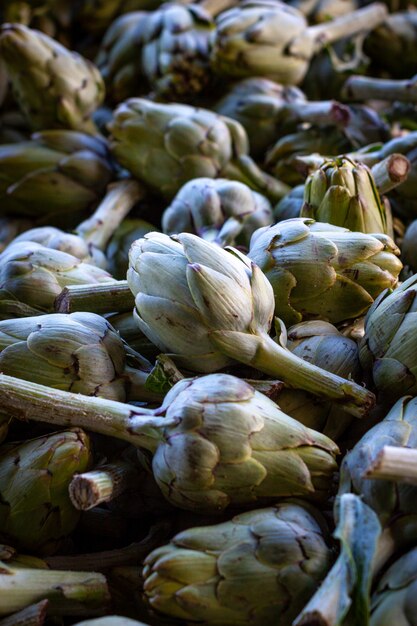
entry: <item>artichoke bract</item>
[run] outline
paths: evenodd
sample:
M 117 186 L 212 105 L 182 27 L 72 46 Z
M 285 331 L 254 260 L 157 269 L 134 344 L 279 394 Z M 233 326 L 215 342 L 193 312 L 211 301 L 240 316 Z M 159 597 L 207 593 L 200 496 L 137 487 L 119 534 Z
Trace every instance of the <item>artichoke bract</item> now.
M 212 35 L 211 60 L 214 71 L 232 77 L 264 76 L 291 85 L 298 84 L 305 75 L 313 55 L 334 41 L 364 31 L 370 30 L 383 21 L 387 11 L 381 3 L 326 23 L 308 27 L 306 19 L 300 11 L 278 0 L 243 0 L 238 6 L 221 13 L 216 20 L 216 29 Z
M 257 230 L 252 237 L 248 257 L 263 270 L 273 287 L 275 298 L 275 314 L 287 324 L 293 324 L 308 319 L 320 319 L 335 323 L 355 318 L 367 312 L 374 300 L 384 289 L 396 287 L 402 265 L 398 257 L 400 252 L 396 245 L 387 235 L 352 232 L 343 228 L 305 218 L 294 218 Z
M 417 610 L 417 548 L 413 548 L 407 553 L 396 560 L 382 576 L 372 596 L 370 626 L 390 626 L 394 625 L 409 626 L 415 626 Z
M 347 157 L 340 157 L 326 162 L 308 178 L 305 185 L 304 202 L 299 216 L 347 228 L 352 231 L 367 233 L 384 233 L 392 236 L 392 225 L 387 217 L 386 209 L 381 200 L 372 174 L 368 167 Z
M 176 535 L 169 544 L 156 549 L 146 557 L 143 573 L 145 594 L 152 608 L 159 612 L 184 620 L 204 624 L 240 625 L 278 623 L 282 626 L 288 626 L 322 580 L 332 561 L 324 518 L 313 508 L 295 501 L 282 503 L 273 507 L 243 513 L 224 523 L 208 527 L 192 528 Z
M 0 536 L 3 541 L 10 542 L 17 547 L 45 554 L 54 552 L 66 536 L 75 528 L 81 513 L 72 505 L 68 492 L 68 486 L 74 474 L 88 469 L 91 463 L 90 443 L 87 435 L 80 429 L 72 429 L 16 444 L 3 444 L 0 449 Z
M 370 310 L 365 321 L 365 334 L 360 346 L 360 358 L 363 368 L 372 374 L 373 382 L 384 398 L 394 401 L 404 394 L 413 394 L 417 393 L 417 313 L 417 275 L 413 275 L 391 293 L 387 292 L 381 295 Z
M 373 394 L 353 383 L 306 362 L 293 354 L 283 346 L 284 332 L 274 342 L 268 334 L 273 317 L 274 303 L 272 286 L 257 265 L 235 248 L 225 250 L 192 234 L 184 233 L 172 237 L 159 233 L 150 233 L 133 244 L 130 251 L 130 265 L 127 276 L 128 284 L 135 298 L 135 317 L 142 332 L 165 353 L 170 353 L 179 366 L 199 372 L 211 373 L 237 361 L 243 362 L 285 382 L 288 386 L 305 389 L 319 396 L 340 401 L 352 414 L 361 415 L 373 404 Z
M 262 171 L 248 155 L 249 149 L 247 136 L 242 126 L 233 120 L 219 115 L 207 109 L 193 107 L 188 105 L 155 103 L 141 98 L 132 98 L 119 105 L 114 114 L 114 120 L 108 125 L 111 133 L 110 146 L 115 159 L 135 177 L 164 197 L 171 199 L 187 181 L 197 177 L 218 178 L 229 178 L 243 182 L 255 190 L 274 200 L 280 199 L 288 190 L 287 186 Z
M 103 81 L 99 72 L 92 62 L 69 50 L 47 35 L 19 24 L 5 24 L 0 31 L 0 51 L 4 60 L 16 98 L 31 126 L 35 130 L 62 128 L 96 134 L 96 129 L 91 116 L 104 100 L 105 91 Z
M 4 145 L 0 145 L 0 189 L 1 213 L 38 217 L 58 218 L 78 213 L 95 206 L 104 194 L 107 185 L 114 176 L 114 170 L 109 158 L 106 142 L 101 138 L 74 131 L 51 130 L 34 134 L 30 141 Z
M 113 328 L 102 316 L 91 313 L 73 313 L 68 315 L 62 314 L 53 314 L 0 321 L 0 370 L 7 374 L 59 389 L 117 400 L 123 402 L 137 391 L 142 370 L 142 386 L 147 375 L 143 370 L 151 370 L 151 364 L 129 349 L 130 365 L 135 364 L 137 371 L 127 367 L 127 346 Z M 37 364 L 36 368 L 32 367 L 35 359 Z
M 239 182 L 220 179 L 197 178 L 185 184 L 180 190 L 162 216 L 162 229 L 164 233 L 171 234 L 186 232 L 194 233 L 205 239 L 212 241 L 222 246 L 229 245 L 241 245 L 248 248 L 251 235 L 258 228 L 272 223 L 272 210 L 269 201 L 262 195 L 252 191 L 248 186 Z

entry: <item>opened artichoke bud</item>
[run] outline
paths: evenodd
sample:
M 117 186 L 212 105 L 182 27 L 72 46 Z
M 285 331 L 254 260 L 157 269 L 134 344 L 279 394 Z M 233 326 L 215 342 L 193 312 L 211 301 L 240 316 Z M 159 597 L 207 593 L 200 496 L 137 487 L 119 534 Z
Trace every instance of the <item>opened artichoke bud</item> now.
M 185 183 L 197 177 L 216 178 L 229 178 L 243 182 L 255 190 L 267 196 L 270 200 L 277 201 L 288 191 L 288 187 L 276 179 L 262 171 L 249 156 L 249 145 L 245 131 L 239 123 L 203 108 L 197 108 L 183 104 L 162 104 L 139 98 L 132 98 L 119 105 L 114 114 L 114 118 L 109 127 L 111 133 L 110 146 L 115 159 L 135 177 L 166 198 L 171 199 Z
M 269 335 L 274 309 L 273 289 L 266 277 L 254 262 L 234 248 L 225 250 L 194 235 L 185 233 L 170 237 L 159 233 L 150 233 L 132 245 L 127 280 L 135 299 L 135 315 L 141 331 L 165 353 L 169 353 L 179 366 L 194 371 L 208 373 L 218 370 L 235 361 L 243 362 L 283 381 L 291 387 L 304 389 L 316 395 L 344 403 L 348 411 L 358 415 L 365 413 L 373 403 L 373 395 L 362 387 L 310 364 L 291 353 L 284 346 L 284 332 L 274 342 Z M 300 219 L 300 226 L 304 226 L 304 221 Z
M 306 180 L 304 202 L 300 216 L 311 218 L 317 221 L 347 228 L 352 231 L 366 233 L 384 233 L 393 236 L 391 219 L 386 213 L 386 208 L 382 202 L 371 172 L 365 164 L 357 163 L 347 157 L 340 157 L 326 162 Z
M 240 182 L 223 179 L 195 178 L 184 185 L 180 190 L 162 216 L 162 231 L 168 234 L 173 234 L 183 232 L 190 232 L 224 247 L 226 245 L 240 245 L 248 249 L 251 235 L 256 229 L 272 223 L 272 210 L 269 201 L 262 195 L 253 191 L 246 185 Z
M 103 101 L 105 93 L 102 79 L 98 70 L 92 62 L 69 50 L 47 35 L 43 33 L 20 24 L 4 24 L 0 32 L 0 48 L 18 103 L 34 130 L 61 128 L 71 129 L 94 134 L 96 129 L 91 116 Z
M 91 454 L 89 437 L 80 429 L 76 428 L 71 430 L 48 435 L 16 444 L 2 444 L 0 451 L 0 534 L 1 540 L 21 548 L 43 554 L 53 553 L 74 528 L 78 522 L 80 514 L 71 503 L 68 492 L 68 486 L 76 472 L 86 471 L 91 463 Z
M 319 318 L 332 323 L 347 321 L 363 315 L 382 291 L 396 286 L 402 265 L 398 257 L 401 252 L 391 238 L 383 234 L 367 234 L 355 232 L 329 224 L 322 223 L 306 218 L 294 218 L 256 231 L 252 237 L 248 257 L 262 269 L 272 285 L 275 297 L 275 314 L 287 324 L 294 324 L 304 320 Z
M 145 560 L 144 574 L 144 590 L 151 607 L 158 612 L 190 622 L 205 624 L 251 624 L 260 626 L 275 622 L 283 626 L 288 626 L 313 593 L 331 565 L 332 555 L 328 545 L 328 536 L 324 520 L 314 508 L 295 501 L 281 503 L 273 507 L 243 513 L 222 524 L 189 529 L 176 535 L 170 543 L 151 552 Z

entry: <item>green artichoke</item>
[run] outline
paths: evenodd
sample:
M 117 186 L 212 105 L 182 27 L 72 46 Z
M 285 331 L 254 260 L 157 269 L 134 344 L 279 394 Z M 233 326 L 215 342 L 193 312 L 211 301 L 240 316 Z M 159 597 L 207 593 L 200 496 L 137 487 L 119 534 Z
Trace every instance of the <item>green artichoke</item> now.
M 414 274 L 417 270 L 417 220 L 413 220 L 408 226 L 405 232 L 402 240 L 401 251 L 401 258 L 405 266 L 408 266 Z
M 111 283 L 115 281 L 105 270 L 84 262 L 70 254 L 49 248 L 37 243 L 29 241 L 24 241 L 11 244 L 0 254 L 0 302 L 9 301 L 18 301 L 44 312 L 53 311 L 55 299 L 66 286 L 96 283 Z
M 55 221 L 64 218 L 77 219 L 79 213 L 96 206 L 104 193 L 107 185 L 114 176 L 114 170 L 109 158 L 106 144 L 103 139 L 72 131 L 55 131 L 35 133 L 30 141 L 0 146 L 0 190 L 1 212 L 5 214 L 47 218 L 50 224 L 51 216 Z
M 75 527 L 79 519 L 80 514 L 71 503 L 68 492 L 68 486 L 74 473 L 86 471 L 89 467 L 91 462 L 90 442 L 86 434 L 80 429 L 72 429 L 16 444 L 1 444 L 0 453 L 0 538 L 4 541 L 25 549 L 45 554 L 53 552 L 57 549 L 62 541 Z
M 0 252 L 2 252 L 7 246 L 10 243 L 21 233 L 29 229 L 33 226 L 33 222 L 28 219 L 18 218 L 4 217 L 0 219 Z
M 127 398 L 140 399 L 141 393 L 148 373 L 151 369 L 151 364 L 138 354 L 129 349 L 111 325 L 102 317 L 93 313 L 73 313 L 68 315 L 62 314 L 53 314 L 0 321 L 0 370 L 7 374 L 55 388 L 82 394 L 98 396 L 124 402 Z M 35 359 L 37 366 L 33 367 Z
M 262 172 L 248 155 L 248 139 L 242 126 L 233 120 L 218 115 L 206 109 L 177 104 L 161 104 L 138 98 L 133 98 L 121 104 L 114 113 L 114 120 L 109 126 L 112 135 L 110 142 L 112 152 L 117 161 L 137 178 L 158 193 L 168 199 L 172 199 L 184 183 L 198 177 L 216 178 L 223 177 L 241 181 L 273 200 L 279 200 L 289 189 L 277 180 Z
M 227 76 L 238 77 L 264 76 L 289 85 L 298 84 L 306 74 L 312 56 L 330 43 L 365 30 L 370 30 L 382 22 L 387 12 L 382 5 L 375 5 L 367 9 L 363 9 L 324 24 L 308 27 L 306 19 L 300 11 L 278 0 L 243 0 L 238 6 L 221 13 L 216 20 L 216 28 L 212 37 L 211 58 L 214 71 Z
M 417 335 L 416 331 L 417 291 L 417 275 L 413 275 L 393 292 L 387 292 L 381 295 L 370 310 L 365 321 L 365 335 L 360 346 L 360 358 L 363 368 L 372 374 L 373 382 L 384 398 L 388 399 L 391 403 L 403 395 L 417 393 Z
M 398 258 L 400 251 L 387 235 L 357 233 L 335 226 L 318 222 L 305 218 L 296 218 L 283 221 L 273 226 L 260 229 L 253 234 L 248 255 L 265 273 L 272 285 L 275 297 L 275 314 L 287 324 L 294 324 L 306 319 L 320 319 L 337 323 L 358 317 L 367 311 L 375 299 L 384 289 L 396 287 L 402 265 Z
M 145 594 L 152 608 L 157 611 L 190 623 L 233 625 L 263 625 L 275 623 L 281 626 L 289 626 L 298 612 L 313 593 L 331 565 L 332 557 L 325 524 L 318 510 L 295 501 L 282 503 L 272 507 L 243 513 L 222 524 L 189 529 L 175 536 L 170 543 L 151 552 L 145 560 L 143 573 Z
M 190 232 L 224 247 L 226 245 L 239 245 L 248 248 L 251 235 L 258 228 L 272 224 L 272 210 L 269 201 L 263 196 L 253 191 L 243 183 L 221 179 L 197 178 L 185 184 L 180 190 L 162 216 L 162 231 L 168 234 Z
M 301 209 L 303 205 L 304 191 L 304 184 L 294 187 L 275 207 L 273 211 L 274 217 L 274 223 L 289 219 L 300 217 Z
M 417 72 L 417 56 L 416 52 L 417 30 L 417 15 L 414 11 L 398 12 L 398 7 L 395 13 L 388 15 L 382 24 L 367 34 L 364 43 L 364 53 L 372 60 L 374 68 L 387 73 L 394 78 L 401 78 L 408 79 Z
M 216 104 L 215 109 L 219 114 L 229 117 L 237 121 L 244 127 L 249 139 L 251 155 L 255 158 L 262 159 L 267 149 L 281 137 L 287 135 L 295 130 L 298 124 L 305 122 L 316 124 L 332 124 L 345 126 L 348 122 L 350 117 L 348 107 L 332 101 L 328 102 L 307 102 L 305 96 L 301 90 L 292 86 L 285 86 L 263 78 L 248 78 L 233 85 L 228 93 Z
M 414 548 L 393 562 L 380 579 L 372 597 L 370 626 L 416 626 L 417 606 L 417 548 Z
M 347 228 L 352 231 L 366 233 L 384 233 L 393 236 L 391 219 L 386 212 L 386 208 L 381 201 L 373 176 L 368 167 L 347 157 L 342 157 L 326 161 L 317 171 L 310 175 L 305 184 L 304 203 L 301 210 L 300 216 Z
M 34 130 L 53 129 L 68 129 L 95 134 L 96 128 L 90 117 L 104 100 L 104 84 L 98 70 L 92 63 L 78 54 L 69 50 L 47 35 L 19 24 L 5 24 L 0 31 L 0 52 L 5 62 L 15 95 L 20 107 Z
M 273 315 L 274 303 L 272 287 L 260 269 L 244 255 L 234 248 L 226 250 L 195 235 L 184 233 L 171 237 L 158 233 L 150 233 L 134 243 L 130 251 L 130 265 L 127 276 L 128 284 L 135 298 L 135 314 L 139 327 L 146 336 L 165 353 L 169 353 L 180 367 L 206 373 L 218 370 L 235 361 L 243 362 L 285 382 L 291 387 L 301 388 L 328 399 L 338 399 L 352 414 L 363 414 L 373 402 L 372 394 L 356 385 L 316 367 L 297 357 L 285 348 L 284 334 L 282 329 L 276 343 L 268 335 Z M 385 246 L 375 239 L 381 249 Z M 303 228 L 304 221 L 298 220 Z

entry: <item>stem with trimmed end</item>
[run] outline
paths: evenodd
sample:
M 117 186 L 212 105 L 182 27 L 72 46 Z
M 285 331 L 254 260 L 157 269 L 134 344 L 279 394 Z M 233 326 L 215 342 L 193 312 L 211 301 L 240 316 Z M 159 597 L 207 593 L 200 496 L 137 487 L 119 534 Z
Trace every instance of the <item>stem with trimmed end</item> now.
M 398 153 L 394 153 L 371 167 L 371 171 L 374 178 L 377 189 L 380 194 L 384 194 L 387 193 L 405 181 L 407 178 L 411 167 L 410 162 L 404 155 Z
M 413 103 L 417 102 L 417 75 L 407 80 L 394 80 L 355 75 L 348 78 L 343 87 L 343 97 L 352 100 L 366 100 L 371 99 L 375 100 L 398 101 Z
M 0 626 L 42 626 L 46 617 L 46 612 L 49 604 L 48 600 L 43 600 L 35 604 L 33 604 L 10 616 L 0 620 Z
M 122 461 L 118 463 L 108 464 L 89 472 L 75 475 L 69 485 L 69 493 L 72 504 L 79 510 L 88 510 L 104 502 L 108 502 L 118 496 L 129 488 L 137 481 L 138 475 L 137 470 L 130 464 Z
M 127 280 L 104 283 L 77 285 L 72 285 L 65 287 L 55 300 L 55 312 L 64 313 L 70 313 L 79 311 L 88 312 L 92 312 L 100 314 L 118 312 L 132 311 L 134 307 L 134 297 L 129 289 Z
M 372 461 L 363 476 L 368 479 L 380 479 L 396 481 L 408 482 L 413 484 L 417 484 L 417 450 L 403 447 L 391 446 L 384 446 L 380 451 L 374 461 Z

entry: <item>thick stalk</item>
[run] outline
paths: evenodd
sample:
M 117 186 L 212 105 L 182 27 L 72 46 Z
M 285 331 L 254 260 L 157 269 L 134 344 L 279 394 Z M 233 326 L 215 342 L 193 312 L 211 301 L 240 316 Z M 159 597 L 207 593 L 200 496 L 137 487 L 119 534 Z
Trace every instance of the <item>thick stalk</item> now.
M 103 614 L 110 600 L 106 579 L 102 574 L 94 572 L 64 571 L 25 567 L 18 563 L 12 562 L 0 562 L 0 615 L 6 615 L 20 610 L 31 604 L 45 599 L 49 601 L 49 609 L 51 614 L 61 616 L 69 615 L 76 616 Z
M 159 546 L 166 541 L 172 536 L 172 524 L 167 521 L 156 524 L 150 529 L 148 534 L 143 540 L 118 549 L 99 552 L 82 554 L 73 556 L 52 556 L 45 559 L 49 566 L 57 570 L 77 570 L 81 568 L 85 571 L 104 571 L 116 567 L 132 565 L 139 565 L 153 549 Z
M 126 280 L 105 283 L 78 285 L 72 285 L 64 288 L 55 301 L 55 312 L 64 313 L 70 313 L 79 311 L 92 312 L 100 314 L 118 312 L 132 311 L 134 307 L 134 297 L 129 288 Z
M 413 103 L 417 102 L 417 75 L 407 80 L 397 80 L 377 78 L 356 75 L 348 78 L 343 88 L 343 97 L 352 100 L 374 100 L 399 101 Z
M 281 199 L 290 191 L 290 187 L 281 181 L 263 172 L 249 156 L 245 155 L 237 158 L 229 162 L 223 170 L 219 174 L 219 176 L 232 179 L 246 184 L 252 189 L 266 196 L 272 203 L 276 203 Z
M 148 402 L 159 403 L 163 401 L 165 394 L 148 388 L 147 383 L 151 370 L 144 371 L 127 366 L 125 366 L 124 377 L 127 382 L 127 397 L 128 401 Z
M 43 626 L 48 605 L 48 600 L 43 600 L 27 607 L 10 616 L 0 620 L 0 626 Z
M 57 426 L 79 426 L 88 430 L 127 441 L 136 446 L 142 447 L 154 452 L 163 437 L 163 429 L 167 426 L 175 424 L 175 421 L 158 417 L 158 412 L 110 400 L 62 391 L 9 376 L 0 373 L 0 401 L 3 411 L 8 411 L 10 416 L 25 420 L 33 420 L 47 423 Z
M 300 358 L 271 339 L 267 333 L 260 331 L 256 334 L 243 333 L 232 331 L 213 331 L 210 336 L 217 347 L 225 354 L 239 361 L 256 368 L 283 381 L 288 387 L 302 389 L 322 398 L 343 404 L 344 409 L 349 413 L 357 417 L 362 417 L 367 414 L 375 402 L 375 395 L 363 387 L 316 366 Z
M 110 501 L 134 485 L 138 477 L 138 472 L 130 463 L 122 462 L 105 465 L 92 471 L 75 475 L 69 485 L 69 493 L 72 504 L 79 510 L 88 510 L 97 506 L 101 503 Z
M 295 118 L 301 121 L 319 125 L 326 124 L 330 124 L 345 127 L 351 122 L 351 114 L 348 106 L 342 104 L 336 101 L 318 101 L 316 102 L 296 102 L 286 105 L 283 110 L 288 109 L 289 119 Z
M 402 183 L 407 179 L 411 166 L 409 160 L 403 155 L 398 153 L 394 153 L 371 167 L 371 171 L 374 178 L 377 189 L 380 194 L 385 194 L 387 193 Z
M 364 477 L 370 479 L 380 479 L 405 482 L 417 484 L 417 450 L 403 447 L 389 446 L 384 446 L 380 451 L 374 461 L 373 460 L 364 473 Z
M 305 32 L 295 39 L 289 46 L 289 53 L 294 55 L 299 51 L 305 51 L 306 39 L 311 47 L 311 55 L 315 54 L 319 52 L 328 45 L 341 39 L 351 37 L 364 31 L 366 32 L 372 30 L 384 21 L 388 14 L 386 5 L 379 3 L 374 3 L 369 6 L 352 12 L 330 21 L 316 25 L 307 28 Z
M 92 216 L 83 222 L 76 228 L 75 232 L 80 236 L 89 244 L 101 250 L 104 250 L 108 242 L 120 224 L 137 202 L 143 198 L 146 192 L 139 182 L 132 180 L 126 180 L 110 185 L 104 198 Z

